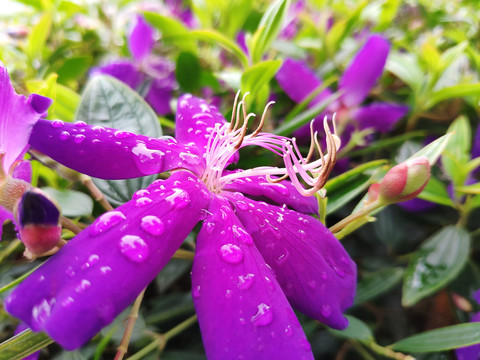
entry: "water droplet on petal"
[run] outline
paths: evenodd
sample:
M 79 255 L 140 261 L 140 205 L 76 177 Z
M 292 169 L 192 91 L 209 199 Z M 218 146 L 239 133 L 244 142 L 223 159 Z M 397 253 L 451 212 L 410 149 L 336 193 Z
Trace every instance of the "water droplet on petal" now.
M 51 312 L 52 307 L 54 306 L 56 302 L 55 299 L 47 300 L 48 299 L 43 299 L 40 303 L 33 307 L 32 312 L 32 317 L 34 322 L 39 328 L 43 327 L 43 324 L 49 319 Z
M 346 275 L 345 271 L 339 267 L 335 265 L 331 267 L 333 268 L 333 270 L 341 277 L 345 277 Z
M 142 197 L 146 197 L 150 195 L 150 192 L 146 189 L 140 189 L 133 194 L 132 199 L 135 200 Z
M 300 239 L 305 239 L 307 235 L 306 234 L 304 230 L 298 230 L 298 234 Z
M 332 314 L 332 310 L 330 305 L 326 304 L 324 305 L 322 305 L 320 310 L 322 315 L 327 318 Z
M 311 280 L 307 282 L 308 287 L 313 290 L 317 288 L 318 284 L 315 280 Z
M 147 205 L 153 203 L 153 200 L 147 197 L 141 197 L 135 200 L 135 207 L 142 207 Z
M 141 221 L 141 225 L 140 225 L 142 229 L 151 235 L 158 236 L 164 233 L 164 225 L 162 221 L 157 217 L 152 215 L 148 215 L 148 216 L 143 217 Z
M 88 125 L 83 121 L 76 121 L 74 124 L 75 127 L 79 127 L 80 128 L 85 127 Z
M 242 228 L 236 225 L 233 225 L 232 227 L 232 231 L 235 238 L 240 241 L 244 243 L 249 245 L 253 244 L 253 240 L 251 236 Z
M 95 254 L 92 254 L 88 259 L 81 267 L 82 270 L 89 268 L 95 264 L 99 261 L 99 256 Z
M 74 277 L 76 273 L 75 272 L 71 266 L 69 266 L 65 271 L 66 274 L 71 278 L 73 278 Z
M 109 266 L 102 266 L 100 269 L 101 273 L 105 275 L 106 274 L 112 271 L 112 268 Z
M 246 290 L 250 288 L 252 285 L 254 280 L 254 276 L 256 276 L 252 273 L 248 273 L 250 274 L 242 275 L 238 276 L 238 280 L 237 284 L 238 288 L 242 290 Z
M 96 125 L 98 126 L 93 126 L 92 129 L 94 131 L 100 133 L 105 131 L 106 129 L 102 126 L 100 126 Z
M 175 209 L 181 209 L 187 206 L 191 201 L 189 195 L 186 191 L 182 189 L 177 188 L 173 190 L 174 192 L 173 194 L 166 197 L 165 200 Z
M 284 331 L 284 332 L 287 337 L 291 337 L 292 336 L 294 331 L 293 330 L 291 326 L 292 325 L 287 325 L 287 326 Z
M 75 302 L 74 298 L 73 298 L 69 296 L 70 297 L 68 297 L 64 300 L 61 302 L 61 306 L 65 308 L 70 306 L 71 305 Z
M 192 288 L 192 294 L 193 298 L 197 299 L 200 298 L 201 294 L 201 290 L 200 285 L 196 285 L 198 286 Z
M 233 293 L 232 290 L 228 289 L 227 289 L 225 293 L 225 297 L 228 299 L 231 298 Z
M 85 139 L 86 138 L 85 135 L 81 134 L 77 134 L 79 135 L 75 135 L 73 139 L 76 144 L 78 144 L 82 143 Z
M 211 222 L 206 222 L 204 226 L 205 226 L 206 232 L 210 234 L 214 231 L 215 225 L 215 223 Z
M 86 290 L 91 286 L 91 282 L 90 281 L 86 279 L 82 279 L 79 284 L 75 287 L 75 291 L 78 293 L 82 293 Z
M 59 120 L 55 120 L 51 122 L 51 126 L 54 128 L 59 128 L 65 125 L 65 123 L 63 121 Z
M 271 323 L 273 319 L 273 313 L 270 306 L 269 306 L 264 303 L 262 303 L 257 306 L 258 310 L 256 314 L 251 318 L 251 322 L 256 326 L 263 326 L 267 325 Z
M 233 264 L 237 264 L 243 261 L 243 253 L 241 249 L 237 246 L 233 244 L 224 244 L 219 250 L 221 256 L 223 260 L 229 263 Z
M 141 171 L 146 174 L 152 174 L 160 172 L 163 168 L 163 159 L 164 153 L 159 150 L 154 150 L 147 148 L 145 143 L 140 142 L 132 149 L 132 153 L 135 155 L 134 159 L 136 164 Z
M 119 245 L 120 245 L 120 252 L 130 260 L 134 262 L 144 262 L 149 254 L 149 250 L 148 246 L 142 238 L 138 236 L 134 235 L 126 235 L 121 238 Z
M 246 323 L 246 322 L 245 318 L 241 318 L 243 317 L 239 318 L 239 321 L 241 325 L 245 325 Z
M 241 210 L 245 210 L 244 211 L 248 209 L 248 204 L 246 202 L 242 201 L 238 201 L 235 203 L 237 207 Z
M 120 130 L 116 130 L 114 134 L 115 138 L 119 139 L 126 138 L 134 136 L 134 134 L 132 132 Z
M 71 135 L 70 134 L 70 133 L 66 131 L 62 131 L 59 136 L 60 140 L 65 141 L 69 139 Z
M 287 261 L 289 257 L 289 253 L 288 250 L 280 246 L 278 246 L 276 247 L 276 251 L 277 255 L 275 257 L 275 263 L 278 265 L 282 265 Z
M 274 283 L 269 277 L 265 276 L 265 281 L 267 285 L 270 289 L 271 291 L 275 290 L 275 285 Z
M 200 158 L 196 155 L 189 153 L 181 152 L 179 155 L 180 159 L 187 164 L 192 165 L 198 165 L 200 162 Z
M 93 224 L 90 229 L 90 235 L 95 236 L 107 231 L 122 221 L 126 219 L 125 215 L 119 211 L 111 211 L 101 215 Z

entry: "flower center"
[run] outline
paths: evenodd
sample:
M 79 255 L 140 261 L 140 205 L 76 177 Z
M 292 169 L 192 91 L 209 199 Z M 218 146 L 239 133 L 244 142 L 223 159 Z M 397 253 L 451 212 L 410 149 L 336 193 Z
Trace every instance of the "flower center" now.
M 248 120 L 256 115 L 252 113 L 247 114 L 245 108 L 245 97 L 238 103 L 238 92 L 234 104 L 231 122 L 223 125 L 217 124 L 211 133 L 207 144 L 206 161 L 206 169 L 202 177 L 208 189 L 215 193 L 220 192 L 225 185 L 238 179 L 254 176 L 265 176 L 269 182 L 274 183 L 289 177 L 296 188 L 303 196 L 310 196 L 321 190 L 334 166 L 336 159 L 336 153 L 340 145 L 340 140 L 337 135 L 334 127 L 334 133 L 331 132 L 327 122 L 327 118 L 324 119 L 324 126 L 327 150 L 325 156 L 322 151 L 317 138 L 317 132 L 313 131 L 313 121 L 311 125 L 311 145 L 307 156 L 303 157 L 299 150 L 295 139 L 261 132 L 265 120 L 267 108 L 274 102 L 267 103 L 258 127 L 251 134 L 247 135 Z M 284 168 L 267 166 L 254 168 L 242 171 L 233 172 L 225 171 L 226 166 L 230 163 L 238 150 L 249 145 L 256 145 L 264 148 L 282 157 L 285 164 Z M 320 155 L 320 159 L 310 162 L 316 149 Z M 272 180 L 272 176 L 278 177 Z M 324 191 L 320 194 L 324 196 Z

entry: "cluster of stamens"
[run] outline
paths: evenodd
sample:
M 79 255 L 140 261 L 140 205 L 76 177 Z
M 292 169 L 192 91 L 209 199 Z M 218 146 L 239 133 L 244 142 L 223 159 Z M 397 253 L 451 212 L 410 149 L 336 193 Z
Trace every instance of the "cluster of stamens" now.
M 304 158 L 300 152 L 295 139 L 277 135 L 261 132 L 265 122 L 267 109 L 275 102 L 269 102 L 265 108 L 258 126 L 252 133 L 247 135 L 248 120 L 256 115 L 252 113 L 247 114 L 245 106 L 246 93 L 239 103 L 239 93 L 236 94 L 231 122 L 223 125 L 217 124 L 212 131 L 207 144 L 206 161 L 206 170 L 202 179 L 211 191 L 218 192 L 227 184 L 237 179 L 255 176 L 265 176 L 269 182 L 274 183 L 281 181 L 289 177 L 296 188 L 303 196 L 311 196 L 320 191 L 320 195 L 326 195 L 323 187 L 336 162 L 336 153 L 340 146 L 340 140 L 336 134 L 335 123 L 333 122 L 334 131 L 332 135 L 326 116 L 323 123 L 326 137 L 326 153 L 323 152 L 318 140 L 318 133 L 313 131 L 313 120 L 310 125 L 311 133 L 311 143 L 308 155 Z M 256 145 L 264 148 L 282 157 L 285 164 L 284 168 L 266 166 L 254 168 L 239 172 L 223 172 L 234 154 L 240 149 L 249 145 Z M 321 159 L 311 161 L 316 149 Z M 305 184 L 301 183 L 300 178 Z

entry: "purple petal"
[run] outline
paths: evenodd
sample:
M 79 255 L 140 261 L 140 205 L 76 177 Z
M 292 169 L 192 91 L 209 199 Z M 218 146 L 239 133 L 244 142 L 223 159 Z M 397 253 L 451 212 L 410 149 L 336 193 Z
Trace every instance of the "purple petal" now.
M 32 107 L 41 117 L 46 117 L 47 115 L 47 111 L 50 106 L 53 102 L 53 100 L 49 98 L 36 94 L 32 94 L 29 96 L 29 100 Z
M 476 344 L 469 346 L 455 349 L 455 353 L 457 360 L 478 360 L 480 357 L 480 344 Z M 479 322 L 480 320 L 480 313 L 475 313 L 472 317 L 470 321 L 473 322 Z
M 133 89 L 136 90 L 139 85 L 144 81 L 144 75 L 131 61 L 127 60 L 123 60 L 110 63 L 102 66 L 96 67 L 91 70 L 91 76 L 100 75 L 98 74 L 109 75 L 119 80 L 128 85 Z
M 360 104 L 367 96 L 381 75 L 389 52 L 390 46 L 389 41 L 378 35 L 372 35 L 360 50 L 343 74 L 339 81 L 339 89 L 344 91 L 343 100 L 344 104 L 348 107 L 354 107 Z
M 410 107 L 396 104 L 384 103 L 373 103 L 366 106 L 360 107 L 354 110 L 351 115 L 358 125 L 360 129 L 372 128 L 379 132 L 384 133 L 390 131 L 399 120 L 408 113 L 409 108 Z
M 12 175 L 13 178 L 15 178 L 23 180 L 29 183 L 31 182 L 32 176 L 32 169 L 30 161 L 23 160 L 18 162 L 14 168 Z
M 309 344 L 295 315 L 276 280 L 260 254 L 253 244 L 252 238 L 246 232 L 226 200 L 221 198 L 214 198 L 208 210 L 209 214 L 197 238 L 197 245 L 192 272 L 192 294 L 201 330 L 206 353 L 208 359 L 313 359 Z
M 304 62 L 292 59 L 286 59 L 277 73 L 275 77 L 280 86 L 290 98 L 296 102 L 301 102 L 311 93 L 316 89 L 321 86 L 321 81 L 314 73 Z M 326 89 L 314 97 L 310 105 L 318 103 L 330 95 L 332 95 L 330 89 Z
M 303 213 L 314 214 L 318 213 L 318 203 L 315 197 L 306 197 L 300 194 L 290 181 L 285 180 L 278 183 L 269 183 L 264 176 L 253 176 L 246 178 L 238 179 L 229 184 L 224 187 L 224 190 L 235 192 L 238 192 L 237 197 L 242 196 L 243 193 L 250 197 L 258 199 L 269 199 L 280 205 L 286 204 L 288 206 Z
M 178 101 L 176 117 L 176 127 L 175 138 L 181 143 L 196 147 L 201 154 L 205 153 L 207 146 L 209 136 L 216 124 L 222 125 L 226 123 L 225 119 L 215 106 L 208 105 L 206 101 L 200 98 L 195 97 L 189 94 L 187 94 L 180 97 Z M 238 151 L 232 158 L 230 163 L 238 161 Z
M 102 215 L 90 226 L 79 234 L 18 286 L 5 300 L 5 307 L 9 313 L 21 319 L 35 331 L 44 331 L 67 350 L 78 348 L 121 313 L 161 270 L 200 218 L 202 210 L 208 205 L 208 193 L 202 182 L 187 172 L 177 172 L 167 180 L 155 182 L 145 190 L 138 191 L 133 199 L 115 210 Z
M 11 83 L 7 70 L 0 61 L 0 150 L 0 154 L 5 153 L 3 160 L 3 169 L 5 173 L 8 173 L 10 166 L 17 160 L 23 157 L 28 146 L 28 139 L 32 128 L 35 123 L 45 111 L 49 104 L 49 100 L 38 95 L 31 96 L 27 99 L 24 95 L 17 95 Z
M 433 209 L 437 206 L 437 204 L 423 199 L 418 198 L 414 198 L 414 199 L 399 203 L 397 205 L 408 211 L 413 212 L 421 212 Z
M 275 274 L 276 278 L 293 307 L 333 328 L 343 329 L 348 325 L 348 321 L 342 314 L 347 308 L 353 304 L 356 284 L 356 266 L 341 244 L 321 222 L 314 218 L 288 209 L 246 199 L 247 206 L 240 206 L 236 202 L 236 213 L 251 235 L 258 249 Z
M 150 104 L 157 114 L 164 115 L 172 112 L 170 104 L 173 89 L 177 86 L 174 71 L 174 64 L 167 60 L 159 57 L 149 62 L 146 72 L 150 77 L 154 79 L 151 84 L 149 91 L 146 96 L 146 100 Z
M 145 21 L 142 16 L 138 15 L 136 17 L 136 22 L 128 39 L 128 46 L 133 57 L 138 60 L 141 60 L 150 54 L 154 45 L 155 40 L 153 36 L 154 32 L 153 28 L 147 23 Z
M 472 151 L 472 159 L 480 156 L 480 124 L 479 124 L 476 130 L 473 142 Z
M 54 121 L 40 120 L 34 127 L 30 139 L 30 145 L 37 150 L 42 152 L 62 164 L 75 170 L 94 177 L 106 179 L 125 179 L 160 173 L 168 170 L 180 168 L 191 170 L 196 173 L 202 173 L 204 166 L 204 160 L 191 152 L 190 148 L 177 143 L 174 138 L 153 138 L 124 131 L 89 125 L 83 122 L 71 123 L 65 123 L 61 121 Z

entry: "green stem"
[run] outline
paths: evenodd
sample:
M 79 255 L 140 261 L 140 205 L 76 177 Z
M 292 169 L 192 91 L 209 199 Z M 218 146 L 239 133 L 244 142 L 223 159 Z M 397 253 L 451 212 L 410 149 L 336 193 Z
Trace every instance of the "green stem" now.
M 366 360 L 375 360 L 375 359 L 359 342 L 355 341 L 352 341 L 350 342 L 357 352 Z
M 371 212 L 383 205 L 378 202 L 379 201 L 375 201 L 371 203 L 366 205 L 358 211 L 348 216 L 334 225 L 328 229 L 334 234 L 338 232 L 356 220 L 368 215 Z
M 21 243 L 22 242 L 18 239 L 14 239 L 14 240 L 10 242 L 8 246 L 0 253 L 0 263 L 1 263 L 14 251 L 18 248 Z
M 197 322 L 197 315 L 193 315 L 193 316 L 187 319 L 181 323 L 164 334 L 160 335 L 156 335 L 154 340 L 148 345 L 138 352 L 127 359 L 128 360 L 138 360 L 142 359 L 145 355 L 154 350 L 158 348 L 162 350 L 165 346 L 168 340 L 177 335 L 192 325 Z
M 415 360 L 415 358 L 410 355 L 408 355 L 398 352 L 396 352 L 391 349 L 387 347 L 384 347 L 380 345 L 373 341 L 368 344 L 368 345 L 373 351 L 383 356 L 391 358 L 397 360 Z

